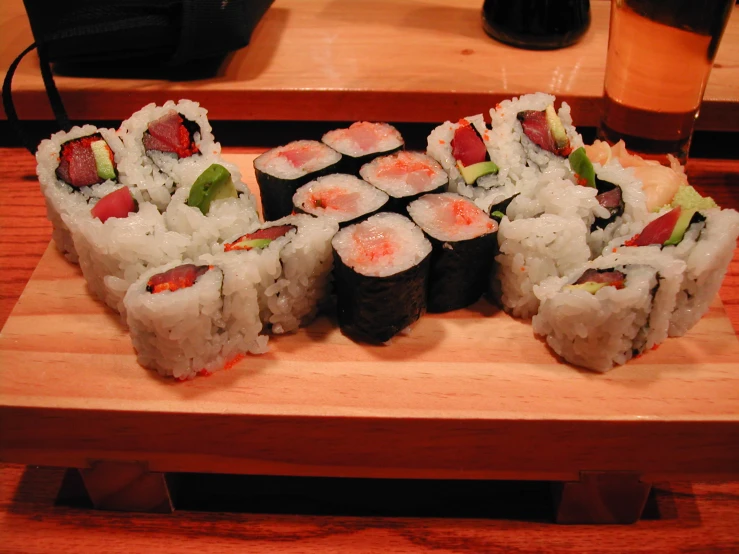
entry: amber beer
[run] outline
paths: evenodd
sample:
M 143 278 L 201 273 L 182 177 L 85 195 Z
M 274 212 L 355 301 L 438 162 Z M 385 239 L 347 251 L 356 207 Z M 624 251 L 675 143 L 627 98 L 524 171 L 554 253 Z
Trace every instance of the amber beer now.
M 687 157 L 694 125 L 718 45 L 733 7 L 734 0 L 612 0 L 610 30 L 604 94 L 604 110 L 599 132 L 599 137 L 613 143 L 623 138 L 630 149 L 654 157 L 672 153 L 684 162 Z

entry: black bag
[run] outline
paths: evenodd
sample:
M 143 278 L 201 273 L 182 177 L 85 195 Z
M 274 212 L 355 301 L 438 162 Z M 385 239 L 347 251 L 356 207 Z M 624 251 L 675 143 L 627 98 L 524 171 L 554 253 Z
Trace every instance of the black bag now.
M 9 122 L 14 126 L 27 148 L 33 152 L 36 146 L 30 142 L 21 129 L 12 99 L 11 87 L 13 75 L 24 56 L 35 48 L 38 52 L 40 68 L 47 94 L 56 119 L 62 129 L 68 130 L 71 126 L 53 79 L 51 64 L 61 73 L 76 75 L 104 74 L 111 76 L 144 72 L 150 78 L 186 79 L 201 76 L 204 68 L 217 68 L 227 54 L 248 45 L 253 30 L 274 0 L 76 0 L 72 1 L 24 0 L 35 42 L 22 52 L 8 68 L 2 90 L 4 108 Z

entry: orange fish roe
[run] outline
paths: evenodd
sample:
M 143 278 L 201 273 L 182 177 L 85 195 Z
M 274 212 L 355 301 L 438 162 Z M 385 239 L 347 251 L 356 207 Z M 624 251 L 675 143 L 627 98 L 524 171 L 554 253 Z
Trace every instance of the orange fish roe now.
M 381 234 L 359 236 L 355 233 L 353 237 L 356 247 L 356 251 L 355 260 L 360 263 L 366 264 L 375 262 L 383 258 L 391 256 L 395 253 L 396 249 L 395 244 L 387 237 Z
M 189 130 L 183 125 L 178 128 L 178 139 L 179 143 L 176 149 L 176 153 L 179 158 L 184 158 L 189 157 L 199 152 L 198 147 L 192 139 Z
M 232 358 L 228 361 L 226 363 L 223 368 L 225 370 L 230 369 L 240 362 L 242 360 L 245 358 L 245 354 L 241 353 L 243 354 L 238 354 Z
M 396 177 L 401 175 L 405 175 L 416 172 L 424 172 L 430 176 L 434 175 L 434 169 L 422 161 L 415 158 L 410 154 L 406 152 L 401 152 L 389 161 L 380 168 L 377 173 L 377 177 Z

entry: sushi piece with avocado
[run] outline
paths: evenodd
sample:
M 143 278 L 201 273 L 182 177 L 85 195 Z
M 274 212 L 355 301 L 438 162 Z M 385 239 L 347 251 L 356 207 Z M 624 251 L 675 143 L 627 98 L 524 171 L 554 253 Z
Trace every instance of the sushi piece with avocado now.
M 61 131 L 42 141 L 36 153 L 38 179 L 46 202 L 48 219 L 52 222 L 54 243 L 67 259 L 76 263 L 78 256 L 70 227 L 65 220 L 89 217 L 91 204 L 120 188 L 118 169 L 119 163 L 124 153 L 124 147 L 114 130 L 98 128 L 92 125 L 72 128 L 69 132 Z

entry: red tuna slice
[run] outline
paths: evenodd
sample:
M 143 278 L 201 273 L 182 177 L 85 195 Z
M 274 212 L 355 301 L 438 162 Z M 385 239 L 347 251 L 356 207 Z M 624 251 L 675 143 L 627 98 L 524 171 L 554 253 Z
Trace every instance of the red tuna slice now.
M 626 277 L 622 272 L 615 270 L 608 270 L 588 269 L 583 274 L 574 284 L 582 284 L 590 282 L 599 283 L 615 286 L 621 289 Z
M 482 139 L 468 121 L 462 120 L 455 132 L 451 144 L 453 157 L 465 167 L 478 163 L 486 161 L 487 157 L 487 150 Z
M 603 208 L 610 209 L 617 208 L 620 206 L 622 193 L 620 187 L 615 187 L 615 188 L 597 195 L 596 199 Z
M 197 266 L 193 264 L 184 264 L 155 275 L 150 278 L 147 283 L 146 290 L 151 293 L 158 293 L 166 291 L 173 292 L 182 288 L 188 288 L 194 285 L 197 279 L 209 270 L 213 266 L 205 265 Z
M 102 139 L 99 135 L 92 135 L 87 137 L 83 137 L 63 144 L 60 155 L 60 163 L 57 169 L 57 176 L 70 185 L 77 188 L 88 186 L 99 183 L 103 181 L 98 174 L 94 155 L 90 146 L 91 142 Z
M 272 241 L 284 236 L 289 232 L 297 228 L 293 225 L 287 224 L 257 230 L 255 232 L 244 235 L 235 241 L 223 245 L 226 252 L 234 250 L 250 250 L 254 248 L 264 248 Z M 264 241 L 263 246 L 255 245 L 253 241 Z
M 638 234 L 624 244 L 627 246 L 644 246 L 657 244 L 661 245 L 670 238 L 680 216 L 681 208 L 678 206 L 670 211 L 651 222 Z
M 381 137 L 375 124 L 367 122 L 355 122 L 347 130 L 347 136 L 356 143 L 357 146 L 360 150 L 365 151 L 373 149 Z
M 136 212 L 138 207 L 128 187 L 122 187 L 100 199 L 93 207 L 91 211 L 92 216 L 98 218 L 103 223 L 108 219 L 112 217 L 121 218 L 127 217 L 129 213 Z
M 278 155 L 287 159 L 294 167 L 299 168 L 301 167 L 321 154 L 323 150 L 319 144 L 302 144 L 281 150 Z
M 558 146 L 547 121 L 546 111 L 527 110 L 517 113 L 517 119 L 521 122 L 524 134 L 539 147 L 560 156 L 567 156 L 571 152 L 571 148 L 568 144 L 563 147 Z
M 149 134 L 143 137 L 144 146 L 146 150 L 157 150 L 163 152 L 168 152 L 177 154 L 178 158 L 183 158 L 188 157 L 199 151 L 194 143 L 192 135 L 185 125 L 183 117 L 179 113 L 174 110 L 169 110 L 165 115 L 150 123 L 147 130 Z

